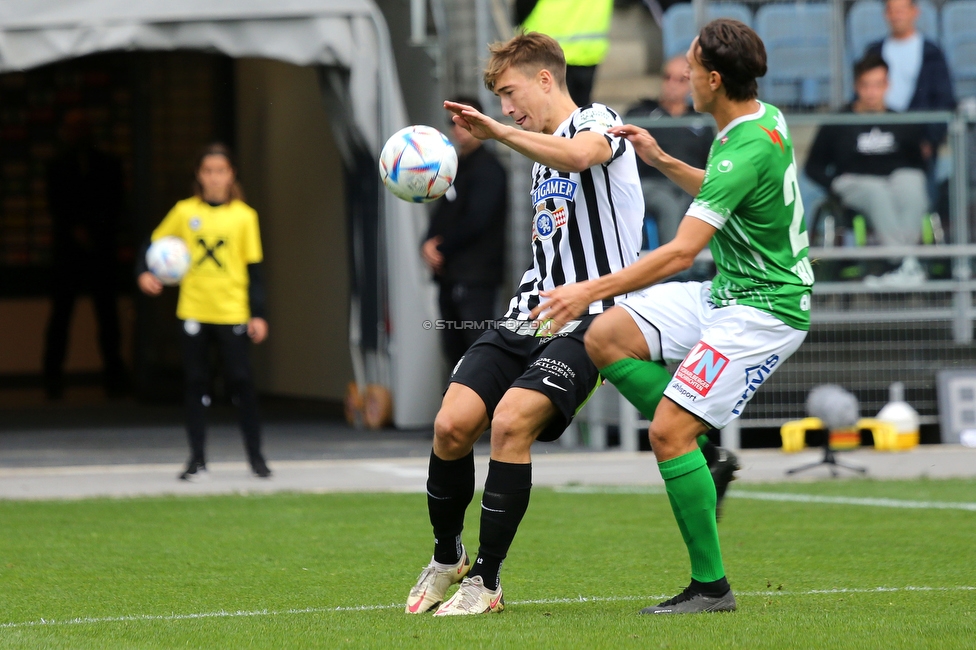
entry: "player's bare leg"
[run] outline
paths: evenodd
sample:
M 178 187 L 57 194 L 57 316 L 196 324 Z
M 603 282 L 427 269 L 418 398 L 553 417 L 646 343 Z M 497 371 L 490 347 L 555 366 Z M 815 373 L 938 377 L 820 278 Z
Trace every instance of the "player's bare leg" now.
M 408 597 L 406 613 L 423 613 L 435 608 L 443 601 L 449 587 L 463 579 L 471 565 L 461 540 L 465 511 L 473 496 L 475 479 L 473 446 L 490 424 L 484 402 L 470 387 L 457 383 L 451 383 L 445 395 L 435 420 L 433 450 L 430 458 L 427 487 L 429 514 L 435 537 L 435 548 L 432 560 L 423 570 Z
M 500 570 L 528 504 L 531 485 L 531 445 L 557 414 L 557 410 L 547 396 L 537 391 L 520 388 L 510 388 L 496 407 L 492 423 L 492 451 L 482 504 L 479 555 L 468 577 L 464 579 L 458 592 L 438 609 L 434 616 L 481 614 L 502 611 L 504 604 L 499 578 Z
M 641 610 L 642 614 L 697 613 L 735 610 L 736 603 L 726 578 L 721 555 L 715 516 L 716 497 L 715 488 L 704 457 L 699 449 L 697 439 L 708 427 L 668 398 L 664 398 L 658 407 L 650 427 L 649 434 L 673 511 L 689 553 L 691 564 L 691 583 L 681 594 L 658 605 Z
M 671 376 L 660 362 L 662 355 L 660 340 L 654 341 L 651 349 L 644 334 L 637 325 L 632 314 L 622 307 L 614 307 L 593 322 L 586 334 L 585 342 L 588 355 L 606 379 L 615 385 L 621 393 L 649 419 L 654 416 Z M 716 488 L 717 499 L 716 520 L 719 516 L 721 503 L 730 482 L 735 479 L 734 472 L 739 469 L 737 458 L 733 453 L 713 444 L 704 433 L 698 436 L 697 443 L 705 457 Z

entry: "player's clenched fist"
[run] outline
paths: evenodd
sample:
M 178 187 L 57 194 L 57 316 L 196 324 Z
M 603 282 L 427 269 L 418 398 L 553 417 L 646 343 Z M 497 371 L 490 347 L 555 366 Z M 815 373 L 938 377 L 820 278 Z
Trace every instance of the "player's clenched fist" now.
M 137 284 L 142 292 L 150 296 L 157 296 L 163 291 L 163 284 L 154 274 L 148 271 L 146 271 L 138 275 Z

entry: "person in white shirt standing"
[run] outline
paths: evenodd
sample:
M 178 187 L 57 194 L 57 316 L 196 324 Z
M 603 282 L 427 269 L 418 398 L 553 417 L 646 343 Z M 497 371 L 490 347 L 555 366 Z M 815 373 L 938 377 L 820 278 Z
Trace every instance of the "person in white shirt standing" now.
M 865 55 L 876 54 L 883 58 L 889 69 L 889 87 L 884 98 L 886 106 L 895 111 L 955 110 L 956 104 L 951 77 L 944 53 L 936 43 L 927 39 L 915 28 L 920 14 L 917 0 L 885 0 L 885 16 L 890 32 L 886 38 L 871 44 L 866 48 Z M 931 124 L 926 127 L 921 147 L 927 164 L 930 187 L 929 192 L 933 200 L 935 193 L 935 159 L 938 147 L 945 139 L 947 128 L 945 124 Z

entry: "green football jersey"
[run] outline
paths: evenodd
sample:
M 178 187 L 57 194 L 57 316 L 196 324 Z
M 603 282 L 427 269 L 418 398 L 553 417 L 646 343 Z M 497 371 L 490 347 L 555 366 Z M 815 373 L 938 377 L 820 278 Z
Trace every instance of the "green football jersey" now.
M 718 228 L 709 245 L 718 270 L 712 284 L 712 300 L 717 306 L 746 305 L 765 311 L 796 329 L 809 330 L 811 290 L 815 278 L 807 255 L 809 245 L 792 142 L 784 117 L 777 107 L 760 102 L 760 109 L 755 113 L 735 119 L 718 134 L 710 149 L 703 184 L 688 213 Z

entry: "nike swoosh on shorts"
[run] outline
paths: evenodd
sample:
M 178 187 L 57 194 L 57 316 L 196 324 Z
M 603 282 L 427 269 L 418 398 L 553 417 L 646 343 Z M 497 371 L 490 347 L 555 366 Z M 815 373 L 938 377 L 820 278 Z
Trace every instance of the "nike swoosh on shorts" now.
M 556 388 L 565 392 L 569 392 L 567 389 L 557 384 L 552 382 L 548 377 L 543 377 L 542 383 L 548 386 Z

